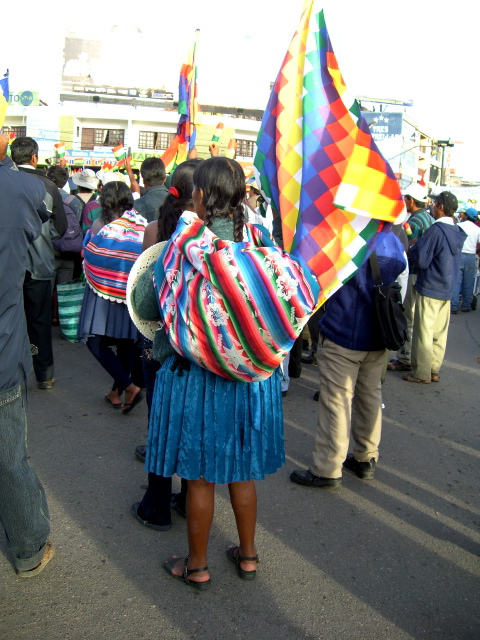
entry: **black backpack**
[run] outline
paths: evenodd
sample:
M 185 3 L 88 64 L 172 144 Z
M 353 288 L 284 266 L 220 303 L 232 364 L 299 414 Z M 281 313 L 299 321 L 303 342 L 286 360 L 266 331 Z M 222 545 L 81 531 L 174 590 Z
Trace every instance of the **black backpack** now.
M 395 351 L 399 349 L 409 338 L 401 295 L 401 287 L 396 281 L 389 284 L 383 284 L 378 262 L 378 258 L 375 250 L 371 255 L 369 260 L 375 286 L 373 296 L 375 313 L 378 323 L 379 329 L 385 348 Z

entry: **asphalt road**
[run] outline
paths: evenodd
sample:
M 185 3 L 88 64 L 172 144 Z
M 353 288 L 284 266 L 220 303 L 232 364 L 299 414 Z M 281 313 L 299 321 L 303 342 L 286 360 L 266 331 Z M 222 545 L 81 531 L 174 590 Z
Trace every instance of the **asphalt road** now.
M 312 639 L 473 640 L 480 637 L 480 527 L 479 474 L 480 442 L 478 425 L 480 369 L 480 311 L 452 316 L 447 352 L 440 383 L 427 386 L 405 383 L 399 373 L 389 372 L 384 389 L 384 427 L 380 460 L 374 481 L 366 482 L 344 473 L 344 488 L 336 493 L 296 486 L 287 480 L 292 469 L 309 465 L 318 404 L 311 399 L 317 387 L 316 365 L 306 365 L 301 378 L 293 381 L 284 402 L 287 461 L 285 468 L 258 485 L 259 513 L 257 545 L 261 560 L 256 582 L 240 581 L 224 552 L 229 543 L 236 542 L 234 522 L 225 487 L 217 487 L 216 510 L 211 536 L 209 562 L 213 585 L 209 592 L 199 593 L 166 576 L 160 565 L 171 554 L 181 555 L 187 550 L 185 521 L 174 512 L 172 530 L 161 533 L 144 528 L 130 515 L 130 506 L 142 497 L 147 476 L 133 455 L 135 446 L 145 441 L 147 424 L 145 404 L 124 417 L 107 406 L 103 399 L 111 383 L 85 346 L 62 341 L 55 329 L 56 385 L 52 391 L 39 391 L 31 381 L 29 393 L 29 454 L 48 494 L 57 555 L 41 575 L 28 581 L 15 577 L 2 533 L 0 539 L 0 638 L 4 640 L 218 640 L 249 637 L 268 640 Z

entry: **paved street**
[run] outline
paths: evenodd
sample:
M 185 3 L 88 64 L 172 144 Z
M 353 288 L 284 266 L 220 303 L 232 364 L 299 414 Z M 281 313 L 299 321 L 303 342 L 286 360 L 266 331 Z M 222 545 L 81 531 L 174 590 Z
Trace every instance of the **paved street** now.
M 142 497 L 147 477 L 133 455 L 135 446 L 145 441 L 147 426 L 145 404 L 126 417 L 114 411 L 102 400 L 110 381 L 84 345 L 65 343 L 55 329 L 56 381 L 53 391 L 38 391 L 31 381 L 29 392 L 29 453 L 48 494 L 57 553 L 50 566 L 34 580 L 19 580 L 13 572 L 2 533 L 0 537 L 0 639 L 5 640 L 226 640 L 233 638 L 335 640 L 369 638 L 400 640 L 473 640 L 480 637 L 479 577 L 480 573 L 479 428 L 480 311 L 452 316 L 446 359 L 439 384 L 417 385 L 402 381 L 400 373 L 389 372 L 384 389 L 384 428 L 380 462 L 373 483 L 344 473 L 344 489 L 334 493 L 290 484 L 288 477 L 293 468 L 309 466 L 318 405 L 311 399 L 317 387 L 317 366 L 305 366 L 301 379 L 294 380 L 284 401 L 287 462 L 285 468 L 259 485 L 258 553 L 262 557 L 256 582 L 241 582 L 225 554 L 226 547 L 237 539 L 226 488 L 218 487 L 209 561 L 213 585 L 209 592 L 199 593 L 169 578 L 160 567 L 166 556 L 183 554 L 187 550 L 185 521 L 174 512 L 172 530 L 163 533 L 145 529 L 130 514 L 130 506 Z

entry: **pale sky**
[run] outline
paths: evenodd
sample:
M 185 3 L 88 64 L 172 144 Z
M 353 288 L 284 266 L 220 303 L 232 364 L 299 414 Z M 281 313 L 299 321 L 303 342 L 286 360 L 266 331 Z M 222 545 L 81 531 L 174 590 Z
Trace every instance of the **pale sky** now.
M 89 28 L 96 34 L 106 34 L 113 24 L 137 24 L 142 32 L 143 48 L 134 39 L 112 44 L 111 59 L 117 75 L 136 68 L 139 79 L 151 79 L 148 84 L 177 92 L 179 71 L 196 29 L 200 29 L 197 63 L 199 103 L 264 108 L 268 100 L 270 82 L 275 80 L 300 18 L 303 0 L 241 2 L 237 0 L 185 0 L 169 3 L 156 0 L 117 1 L 108 3 L 47 5 L 36 0 L 26 0 L 22 5 L 22 27 L 4 25 L 0 53 L 0 72 L 9 67 L 11 90 L 39 90 L 42 99 L 51 103 L 58 95 L 65 27 L 72 24 L 79 29 Z M 452 164 L 467 178 L 480 180 L 480 131 L 478 119 L 480 93 L 478 75 L 478 11 L 472 2 L 465 0 L 405 0 L 401 3 L 390 0 L 354 2 L 350 0 L 319 0 L 317 6 L 324 9 L 330 38 L 347 86 L 356 95 L 404 99 L 411 98 L 415 103 L 410 115 L 427 134 L 439 139 L 463 140 L 452 151 Z

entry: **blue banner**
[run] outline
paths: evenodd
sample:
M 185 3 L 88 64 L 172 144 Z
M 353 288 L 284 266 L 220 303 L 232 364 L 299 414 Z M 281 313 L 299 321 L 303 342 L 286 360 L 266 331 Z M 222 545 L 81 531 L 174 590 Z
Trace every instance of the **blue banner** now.
M 8 102 L 9 98 L 9 81 L 8 76 L 7 76 L 0 80 L 0 88 L 3 93 L 4 96 L 6 101 Z

